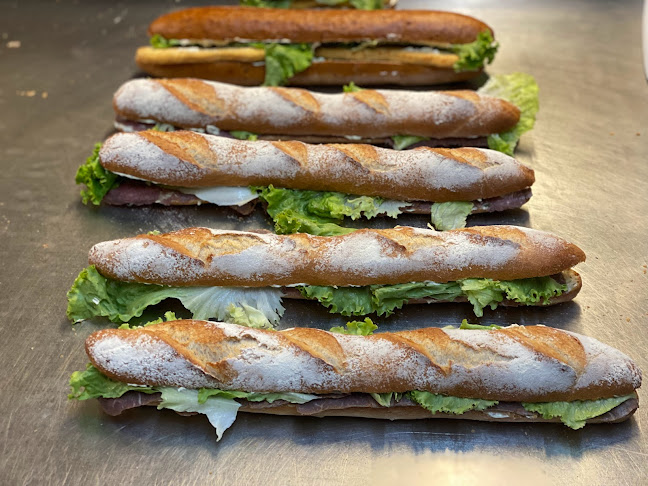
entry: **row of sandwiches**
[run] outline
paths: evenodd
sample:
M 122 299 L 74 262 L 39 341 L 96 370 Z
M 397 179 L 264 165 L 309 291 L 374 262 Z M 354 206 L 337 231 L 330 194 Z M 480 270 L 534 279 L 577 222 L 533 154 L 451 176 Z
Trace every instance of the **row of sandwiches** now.
M 499 306 L 547 306 L 572 300 L 582 288 L 581 278 L 573 267 L 585 260 L 583 250 L 554 234 L 510 225 L 465 227 L 471 214 L 517 209 L 529 200 L 535 172 L 512 157 L 519 137 L 533 126 L 538 105 L 536 81 L 525 73 L 492 77 L 480 90 L 416 91 L 366 89 L 373 84 L 426 85 L 469 80 L 479 75 L 498 49 L 491 29 L 478 20 L 446 12 L 336 9 L 303 10 L 231 7 L 185 9 L 160 17 L 150 25 L 151 46 L 138 49 L 135 60 L 143 71 L 163 79 L 134 79 L 121 86 L 113 98 L 117 133 L 98 145 L 77 174 L 84 204 L 121 206 L 214 204 L 228 207 L 245 216 L 261 205 L 273 221 L 275 232 L 190 228 L 164 234 L 157 232 L 101 243 L 90 249 L 89 262 L 68 293 L 67 317 L 74 322 L 100 318 L 119 327 L 93 333 L 87 340 L 88 369 L 72 374 L 70 399 L 98 399 L 105 412 L 114 416 L 134 407 L 151 406 L 207 416 L 220 438 L 240 412 L 309 416 L 343 416 L 394 419 L 455 418 L 504 422 L 561 422 L 576 430 L 588 423 L 612 423 L 627 419 L 637 410 L 641 372 L 631 358 L 591 338 L 543 326 L 461 326 L 378 333 L 370 316 L 388 316 L 407 304 L 465 303 L 477 317 Z M 362 319 L 328 331 L 303 327 L 275 330 L 291 298 L 317 302 L 333 313 Z M 399 226 L 389 229 L 357 229 L 347 221 L 407 214 L 427 214 L 433 227 L 426 229 Z M 174 312 L 144 324 L 144 312 L 172 299 L 178 300 L 191 319 L 177 319 Z M 327 94 L 284 85 L 345 85 L 342 93 Z M 350 1 L 338 6 L 366 8 L 368 3 Z

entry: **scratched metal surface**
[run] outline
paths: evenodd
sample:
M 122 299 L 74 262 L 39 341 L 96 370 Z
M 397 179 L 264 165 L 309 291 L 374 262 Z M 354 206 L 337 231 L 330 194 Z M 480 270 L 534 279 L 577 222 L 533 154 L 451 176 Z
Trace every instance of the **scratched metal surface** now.
M 111 130 L 111 94 L 121 83 L 137 73 L 132 60 L 134 49 L 146 40 L 145 27 L 156 15 L 185 2 L 163 1 L 117 2 L 16 2 L 0 1 L 0 256 L 0 391 L 0 484 L 203 484 L 211 481 L 232 484 L 336 484 L 409 482 L 414 483 L 492 484 L 522 480 L 529 484 L 647 484 L 648 442 L 641 426 L 648 420 L 647 406 L 628 422 L 614 426 L 589 426 L 576 433 L 560 426 L 485 424 L 456 421 L 414 421 L 395 423 L 353 419 L 305 419 L 241 415 L 219 444 L 205 417 L 186 418 L 149 409 L 111 418 L 101 414 L 95 402 L 71 403 L 65 399 L 68 374 L 84 366 L 83 339 L 104 323 L 89 323 L 72 328 L 65 320 L 65 293 L 86 260 L 86 251 L 95 242 L 155 229 L 166 231 L 200 223 L 227 228 L 270 227 L 261 214 L 243 220 L 214 208 L 89 209 L 80 204 L 73 181 L 75 170 L 94 144 Z M 453 1 L 455 10 L 477 16 L 494 26 L 502 46 L 491 72 L 527 71 L 535 75 L 541 87 L 541 111 L 535 131 L 524 137 L 518 157 L 536 169 L 535 196 L 525 211 L 471 221 L 475 223 L 510 222 L 556 232 L 579 244 L 588 254 L 588 262 L 579 266 L 586 284 L 576 302 L 549 309 L 517 309 L 488 312 L 483 323 L 546 324 L 585 333 L 624 350 L 648 371 L 648 296 L 646 215 L 648 211 L 648 88 L 642 74 L 640 42 L 641 3 L 637 1 L 492 1 Z M 383 330 L 458 323 L 469 311 L 462 306 L 413 306 L 380 323 Z M 289 303 L 284 325 L 332 326 L 343 323 L 311 303 Z M 403 2 L 402 6 L 446 7 L 447 2 Z M 413 217 L 405 221 L 423 227 L 425 220 Z

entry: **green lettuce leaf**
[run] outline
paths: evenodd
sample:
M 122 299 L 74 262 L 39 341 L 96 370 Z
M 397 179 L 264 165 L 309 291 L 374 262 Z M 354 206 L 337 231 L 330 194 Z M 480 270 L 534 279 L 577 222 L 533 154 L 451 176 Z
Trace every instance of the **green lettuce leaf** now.
M 75 179 L 76 184 L 84 184 L 87 188 L 81 191 L 82 200 L 85 205 L 91 202 L 95 205 L 99 205 L 104 196 L 113 188 L 119 185 L 117 181 L 118 175 L 104 169 L 99 160 L 99 154 L 102 144 L 97 142 L 94 147 L 93 153 L 77 171 Z
M 467 279 L 460 281 L 461 287 L 464 294 L 473 305 L 475 316 L 483 317 L 483 308 L 489 306 L 494 310 L 498 305 L 505 298 L 524 305 L 529 305 L 541 303 L 546 306 L 551 298 L 560 296 L 568 287 L 564 284 L 560 284 L 552 278 L 547 276 L 509 281 L 497 281 L 489 279 Z
M 463 319 L 459 329 L 483 330 L 503 329 L 502 328 L 502 326 L 494 325 L 496 324 L 486 325 L 471 324 L 465 319 Z
M 404 393 L 391 392 L 387 393 L 369 393 L 374 399 L 377 403 L 384 407 L 390 407 L 392 404 L 392 400 L 396 402 L 400 401 L 404 394 Z
M 283 313 L 284 309 L 281 304 L 281 290 L 276 288 L 188 287 L 170 287 L 137 283 L 120 282 L 103 277 L 94 266 L 89 266 L 81 272 L 68 293 L 68 303 L 67 314 L 69 319 L 75 322 L 100 316 L 108 317 L 112 322 L 129 322 L 132 318 L 141 316 L 145 309 L 168 298 L 176 298 L 192 313 L 194 318 L 199 319 L 217 318 L 223 320 L 230 316 L 227 310 L 231 304 L 241 307 L 246 304 L 261 311 L 270 322 L 277 322 Z
M 452 300 L 462 295 L 459 284 L 455 282 L 446 283 L 422 282 L 390 285 L 378 285 L 359 287 L 304 286 L 298 288 L 304 297 L 317 300 L 323 305 L 329 309 L 331 313 L 337 313 L 347 316 L 364 315 L 375 313 L 380 316 L 384 315 L 389 316 L 397 309 L 401 308 L 407 300 L 415 298 L 435 298 L 441 300 Z
M 170 124 L 166 123 L 157 123 L 150 129 L 154 131 L 165 132 L 172 132 L 176 131 L 176 127 Z
M 488 279 L 465 279 L 460 282 L 461 288 L 464 294 L 473 305 L 473 309 L 476 316 L 483 317 L 483 309 L 488 306 L 493 310 L 497 308 L 498 304 L 504 299 L 504 293 L 498 286 L 499 282 Z
M 442 231 L 461 228 L 465 228 L 467 216 L 471 214 L 473 207 L 473 203 L 469 201 L 450 201 L 452 202 L 433 203 L 431 207 L 431 221 L 433 226 L 438 230 Z
M 258 140 L 258 135 L 250 132 L 237 130 L 231 130 L 233 131 L 229 131 L 230 135 L 235 138 L 241 140 L 245 140 L 254 141 Z
M 377 197 L 361 196 L 357 197 L 335 192 L 325 192 L 276 188 L 272 186 L 252 188 L 259 193 L 259 197 L 267 203 L 267 212 L 275 223 L 275 230 L 277 234 L 287 234 L 302 232 L 318 235 L 328 236 L 346 234 L 355 230 L 351 228 L 346 228 L 339 225 L 346 216 L 354 220 L 361 217 L 372 218 L 384 211 L 395 217 L 399 211 L 391 207 L 383 209 L 384 200 Z
M 345 334 L 350 335 L 361 335 L 365 336 L 373 334 L 377 327 L 370 318 L 365 318 L 365 321 L 351 321 L 346 323 L 346 327 L 339 326 L 330 328 L 330 332 Z
M 241 307 L 230 304 L 227 309 L 227 311 L 230 317 L 225 319 L 226 322 L 230 322 L 252 328 L 270 329 L 274 328 L 272 324 L 261 311 L 244 303 Z
M 410 283 L 387 285 L 377 285 L 371 286 L 374 306 L 378 312 L 382 312 L 388 315 L 392 314 L 395 309 L 400 309 L 409 299 L 432 298 L 445 301 L 451 301 L 462 295 L 460 287 L 457 282 L 440 283 L 430 282 L 414 282 Z
M 218 396 L 229 399 L 240 398 L 253 402 L 265 401 L 272 403 L 277 400 L 283 400 L 292 403 L 303 404 L 318 398 L 317 395 L 293 392 L 275 393 L 270 393 L 248 392 L 223 390 L 215 389 L 201 388 L 198 392 L 198 403 L 204 403 L 209 397 Z
M 376 10 L 384 8 L 384 0 L 348 0 L 350 5 L 357 9 L 366 10 Z M 321 3 L 321 0 L 317 0 L 317 3 Z
M 85 400 L 93 398 L 116 398 L 120 397 L 127 392 L 133 390 L 149 394 L 158 392 L 154 388 L 130 385 L 120 382 L 115 381 L 101 374 L 99 370 L 90 364 L 88 364 L 86 370 L 72 373 L 69 383 L 72 392 L 68 395 L 69 399 Z
M 326 286 L 304 286 L 298 288 L 302 295 L 307 298 L 316 300 L 329 309 L 331 313 L 338 313 L 346 316 L 365 315 L 377 312 L 372 301 L 372 296 L 370 287 L 341 287 L 337 288 Z
M 175 313 L 171 311 L 166 311 L 164 316 L 154 320 L 148 322 L 141 325 L 132 325 L 125 323 L 119 326 L 118 329 L 129 329 L 127 330 L 137 329 L 148 326 L 158 324 L 164 322 L 168 322 L 172 321 L 179 320 Z
M 393 148 L 396 150 L 401 150 L 406 148 L 421 141 L 429 140 L 429 137 L 418 136 L 406 135 L 395 135 L 391 137 L 393 141 Z
M 559 284 L 549 276 L 511 281 L 497 281 L 489 279 L 467 279 L 446 283 L 422 282 L 388 285 L 377 285 L 358 287 L 307 286 L 297 287 L 304 297 L 317 300 L 332 312 L 348 316 L 359 316 L 374 313 L 388 316 L 401 307 L 410 299 L 433 298 L 442 301 L 451 301 L 463 296 L 471 302 L 476 316 L 483 317 L 483 308 L 490 306 L 494 310 L 504 298 L 526 305 L 541 303 L 546 304 L 550 298 L 560 296 L 566 289 L 566 285 Z
M 567 290 L 567 286 L 559 283 L 550 277 L 544 277 L 540 278 L 533 278 L 510 281 L 500 281 L 499 286 L 505 293 L 507 299 L 520 303 L 527 304 L 532 304 L 541 303 L 546 305 L 550 298 L 560 295 Z
M 635 393 L 624 396 L 605 399 L 564 402 L 528 403 L 522 403 L 525 409 L 531 412 L 535 412 L 541 414 L 543 418 L 548 419 L 558 417 L 567 426 L 575 430 L 582 428 L 586 425 L 586 420 L 602 415 L 629 399 L 634 398 Z
M 500 403 L 497 401 L 455 397 L 436 394 L 423 391 L 411 391 L 406 393 L 410 399 L 432 413 L 445 412 L 443 413 L 461 414 L 471 410 L 481 411 Z
M 352 81 L 347 85 L 343 85 L 343 92 L 346 93 L 351 93 L 361 91 L 364 89 L 358 86 Z
M 216 430 L 217 440 L 221 440 L 223 432 L 232 425 L 236 418 L 237 412 L 240 404 L 233 399 L 215 396 L 207 400 L 203 403 L 199 403 L 197 390 L 183 389 L 168 387 L 158 389 L 162 394 L 160 403 L 158 409 L 168 408 L 177 412 L 193 412 L 205 414 L 212 425 Z
M 154 34 L 149 40 L 152 47 L 157 48 L 164 48 L 175 47 L 180 46 L 180 41 L 176 39 L 167 39 L 159 34 Z
M 292 0 L 239 0 L 241 6 L 247 6 L 254 7 L 271 8 L 290 8 L 292 4 Z
M 539 109 L 538 86 L 535 80 L 531 75 L 523 73 L 514 73 L 507 75 L 498 75 L 491 77 L 485 85 L 478 90 L 479 93 L 505 99 L 520 108 L 520 119 L 516 126 L 510 131 L 488 136 L 488 142 L 489 148 L 505 153 L 512 156 L 515 148 L 522 134 L 532 129 L 535 123 L 536 116 Z
M 490 31 L 482 31 L 474 42 L 470 43 L 453 45 L 451 50 L 460 57 L 453 67 L 456 72 L 469 71 L 474 71 L 480 69 L 488 62 L 492 62 L 499 46 L 494 40 Z
M 264 44 L 265 54 L 265 75 L 264 86 L 277 86 L 284 85 L 286 81 L 296 74 L 305 70 L 312 64 L 313 56 L 313 48 L 311 44 Z

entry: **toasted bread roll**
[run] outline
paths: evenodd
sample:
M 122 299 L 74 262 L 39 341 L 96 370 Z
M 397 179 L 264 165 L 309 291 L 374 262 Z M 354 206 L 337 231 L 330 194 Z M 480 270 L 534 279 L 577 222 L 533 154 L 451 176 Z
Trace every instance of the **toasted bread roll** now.
M 491 30 L 486 24 L 474 18 L 449 12 L 425 10 L 306 10 L 274 9 L 239 7 L 200 7 L 181 10 L 164 15 L 151 22 L 148 31 L 149 36 L 157 34 L 169 39 L 211 40 L 228 42 L 237 41 L 287 41 L 297 43 L 338 43 L 380 40 L 399 43 L 447 46 L 451 44 L 461 44 L 471 42 L 482 32 Z
M 287 142 L 243 141 L 185 131 L 175 132 L 146 131 L 137 133 L 119 133 L 109 138 L 104 144 L 99 155 L 102 166 L 110 171 L 164 185 L 190 187 L 269 185 L 297 189 L 331 191 L 409 201 L 415 200 L 440 202 L 451 201 L 469 201 L 500 196 L 527 188 L 534 183 L 534 171 L 501 152 L 481 149 L 433 149 L 424 147 L 407 151 L 398 151 L 365 145 L 346 144 L 340 145 L 309 145 L 295 141 Z
M 529 327 L 515 326 L 492 331 L 431 328 L 365 336 L 342 335 L 310 328 L 297 328 L 279 332 L 252 329 L 232 324 L 198 321 L 173 321 L 133 330 L 103 330 L 92 334 L 86 341 L 86 350 L 93 365 L 110 378 L 132 384 L 194 388 L 205 387 L 253 392 L 348 393 L 383 393 L 416 390 L 453 396 L 517 402 L 592 400 L 630 394 L 641 385 L 641 372 L 630 358 L 618 351 L 593 339 L 573 333 L 540 326 Z
M 291 136 L 307 135 L 330 136 L 390 137 L 396 135 L 411 135 L 434 138 L 479 137 L 511 130 L 519 120 L 519 109 L 507 101 L 478 94 L 472 91 L 426 92 L 364 90 L 352 93 L 334 94 L 322 94 L 295 88 L 262 87 L 244 88 L 226 84 L 192 79 L 135 79 L 123 84 L 114 96 L 113 105 L 118 117 L 134 121 L 152 121 L 184 128 L 205 128 L 209 125 L 224 130 L 243 130 L 259 134 Z
M 298 284 L 339 286 L 404 283 L 418 281 L 448 282 L 466 278 L 490 278 L 498 280 L 511 280 L 557 274 L 585 260 L 585 255 L 578 247 L 554 235 L 535 230 L 510 226 L 484 226 L 443 232 L 405 227 L 380 230 L 359 230 L 342 236 L 324 237 L 304 234 L 280 235 L 198 228 L 191 228 L 160 235 L 142 235 L 132 238 L 99 243 L 90 250 L 89 260 L 103 276 L 123 281 L 170 285 L 259 287 L 273 285 L 293 285 Z
M 265 9 L 238 7 L 204 7 L 186 9 L 161 16 L 149 26 L 149 35 L 173 41 L 154 47 L 142 47 L 137 51 L 136 62 L 140 68 L 151 75 L 165 77 L 194 77 L 249 86 L 263 83 L 265 76 L 264 46 L 258 43 L 308 44 L 314 52 L 313 64 L 298 74 L 282 81 L 295 85 L 341 85 L 353 81 L 364 85 L 389 84 L 406 86 L 455 82 L 474 78 L 482 72 L 480 63 L 455 69 L 460 58 L 455 52 L 455 47 L 477 41 L 481 35 L 492 36 L 492 30 L 484 23 L 473 18 L 448 12 L 414 10 L 406 11 L 320 10 L 302 11 L 294 9 Z M 248 50 L 257 48 L 255 55 Z

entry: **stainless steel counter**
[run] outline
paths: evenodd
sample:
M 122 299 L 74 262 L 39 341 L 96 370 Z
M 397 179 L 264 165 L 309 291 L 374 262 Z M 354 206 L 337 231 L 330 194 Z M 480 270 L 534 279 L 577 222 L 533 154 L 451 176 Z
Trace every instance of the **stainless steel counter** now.
M 71 327 L 65 317 L 65 293 L 86 262 L 87 249 L 95 242 L 157 229 L 167 231 L 190 225 L 211 225 L 228 228 L 270 227 L 262 213 L 243 219 L 216 208 L 88 208 L 81 205 L 73 179 L 77 167 L 112 127 L 111 95 L 120 84 L 137 73 L 132 59 L 136 46 L 146 42 L 145 27 L 156 15 L 187 3 L 174 1 L 86 2 L 4 1 L 0 4 L 0 364 L 0 484 L 201 484 L 213 482 L 231 485 L 300 484 L 498 484 L 648 484 L 648 441 L 642 426 L 648 418 L 648 394 L 639 391 L 644 405 L 630 422 L 612 426 L 589 426 L 577 432 L 558 425 L 486 424 L 463 421 L 411 421 L 395 423 L 355 419 L 306 419 L 242 415 L 219 443 L 205 417 L 182 418 L 169 411 L 137 410 L 114 419 L 102 414 L 96 402 L 67 402 L 68 375 L 84 366 L 83 338 L 106 323 L 97 322 Z M 546 324 L 587 334 L 622 349 L 648 371 L 648 183 L 648 90 L 641 66 L 641 4 L 637 1 L 510 1 L 402 2 L 402 7 L 452 8 L 481 18 L 493 26 L 502 46 L 490 73 L 525 71 L 535 75 L 541 88 L 541 109 L 535 130 L 524 137 L 517 156 L 536 170 L 535 195 L 524 211 L 472 220 L 478 224 L 512 222 L 558 233 L 582 246 L 589 258 L 580 268 L 585 284 L 576 302 L 545 309 L 513 309 L 488 312 L 482 323 Z M 413 306 L 379 322 L 381 330 L 457 324 L 470 313 L 466 306 Z M 310 303 L 289 303 L 283 326 L 303 325 L 327 328 L 345 322 Z M 425 218 L 411 217 L 406 222 L 424 227 Z

